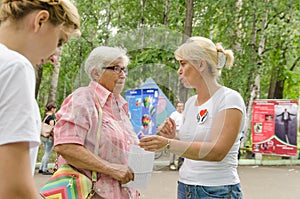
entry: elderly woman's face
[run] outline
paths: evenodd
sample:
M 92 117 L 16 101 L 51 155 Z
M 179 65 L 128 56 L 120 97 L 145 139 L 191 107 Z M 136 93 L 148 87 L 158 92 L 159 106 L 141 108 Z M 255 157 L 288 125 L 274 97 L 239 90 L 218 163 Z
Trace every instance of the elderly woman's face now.
M 100 84 L 108 90 L 116 94 L 120 94 L 122 91 L 124 86 L 127 73 L 127 69 L 124 65 L 123 61 L 117 61 L 115 62 L 114 62 L 105 67 L 104 71 L 99 81 Z

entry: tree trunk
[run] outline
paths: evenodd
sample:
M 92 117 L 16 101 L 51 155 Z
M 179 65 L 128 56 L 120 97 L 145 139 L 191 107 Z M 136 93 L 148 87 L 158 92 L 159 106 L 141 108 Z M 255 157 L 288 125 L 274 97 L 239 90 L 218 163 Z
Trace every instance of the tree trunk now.
M 251 89 L 250 88 L 251 92 L 247 108 L 247 115 L 246 119 L 244 135 L 244 139 L 242 139 L 240 146 L 243 147 L 247 146 L 247 142 L 249 138 L 251 129 L 252 119 L 252 107 L 253 101 L 257 98 L 259 98 L 260 82 L 260 78 L 259 74 L 256 78 L 252 88 Z
M 48 102 L 47 103 L 51 102 L 55 102 L 56 100 L 56 95 L 57 91 L 58 81 L 60 66 L 61 52 L 62 52 L 60 47 L 59 49 L 57 49 L 55 57 L 53 61 L 53 67 L 52 76 L 50 84 L 50 89 L 48 98 Z
M 190 36 L 191 38 L 192 30 L 193 13 L 193 0 L 185 0 L 186 4 L 186 15 L 184 27 L 184 33 L 182 39 L 182 43 L 184 43 Z
M 34 67 L 36 76 L 36 80 L 35 95 L 36 100 L 37 98 L 41 82 L 42 81 L 43 69 L 42 65 L 36 65 L 36 67 Z
M 184 43 L 190 36 L 191 38 L 192 33 L 192 29 L 193 13 L 193 0 L 186 0 L 186 15 L 184 27 L 184 33 L 182 37 L 182 43 Z M 180 81 L 179 88 L 179 100 L 182 102 L 186 102 L 188 95 L 187 97 L 188 92 L 187 88 L 185 88 L 183 84 Z
M 168 24 L 168 21 L 170 9 L 170 0 L 165 0 L 165 3 L 163 17 L 164 15 L 163 19 L 163 23 L 167 28 Z M 167 94 L 169 100 L 171 100 L 171 95 L 172 89 L 170 89 L 171 87 L 171 77 L 170 72 L 167 73 L 168 83 L 168 89 L 165 91 L 167 91 L 166 95 Z M 165 42 L 168 38 L 168 33 L 166 30 L 164 37 L 165 35 Z
M 145 1 L 147 0 L 142 0 L 140 1 L 141 11 L 142 11 L 140 24 L 141 30 L 141 46 L 142 50 L 144 49 L 145 45 L 145 31 L 144 27 L 145 19 L 144 12 L 145 14 L 145 6 L 146 2 Z M 142 75 L 140 75 L 139 78 L 140 86 L 143 82 L 144 83 Z M 140 70 L 140 74 L 143 74 L 143 67 L 139 67 Z
M 50 89 L 48 99 L 48 103 L 50 102 L 54 102 L 56 101 L 56 97 L 58 81 L 59 71 L 60 67 L 60 63 L 56 63 L 58 64 L 53 65 L 52 78 L 51 77 Z
M 123 26 L 122 17 L 121 8 L 122 6 L 120 1 L 119 0 L 117 1 L 118 5 L 117 11 L 118 15 L 118 24 L 119 22 L 118 27 L 118 29 L 121 30 L 121 47 L 127 47 L 125 46 L 124 45 L 125 41 L 124 43 L 125 37 L 124 32 L 122 30 Z
M 279 78 L 281 74 L 283 69 L 279 68 L 277 68 L 281 66 L 274 66 L 276 67 L 273 71 L 270 82 L 269 90 L 268 95 L 268 99 L 281 99 L 283 98 L 284 82 L 285 80 L 281 78 Z
M 284 80 L 277 80 L 276 83 L 276 88 L 274 94 L 274 99 L 282 99 L 283 97 L 284 84 Z
M 163 24 L 167 26 L 168 24 L 168 17 L 170 10 L 170 0 L 165 0 L 165 4 L 163 16 Z
M 107 12 L 106 21 L 105 25 L 106 25 L 105 29 L 104 40 L 104 44 L 107 45 L 108 45 L 109 33 L 109 28 L 111 17 L 111 3 L 109 0 L 107 3 L 106 14 Z
M 254 73 L 250 74 L 252 75 L 256 74 L 255 80 L 253 84 L 251 84 L 251 95 L 248 104 L 247 109 L 247 113 L 246 124 L 244 130 L 244 135 L 245 139 L 242 140 L 241 145 L 243 147 L 245 147 L 247 142 L 250 138 L 251 127 L 252 121 L 251 117 L 252 115 L 252 105 L 254 100 L 260 98 L 260 77 L 262 62 L 262 56 L 264 52 L 265 46 L 265 37 L 264 33 L 267 26 L 268 13 L 266 8 L 266 12 L 264 14 L 261 25 L 261 35 L 258 48 L 256 45 L 257 37 L 257 24 L 259 23 L 257 19 L 256 13 L 254 13 L 253 28 L 252 30 L 251 41 L 253 52 L 257 52 L 257 56 L 252 60 L 256 60 L 257 69 Z M 265 7 L 267 7 L 268 1 L 269 0 L 265 0 Z
M 239 16 L 241 15 L 240 12 L 242 11 L 242 7 L 243 1 L 241 0 L 236 0 L 236 7 L 235 22 L 235 26 L 236 26 L 234 30 L 236 30 L 233 32 L 232 30 L 231 34 L 231 38 L 236 38 L 232 40 L 234 41 L 233 42 L 234 50 L 237 52 L 241 51 L 242 32 L 242 28 L 243 26 L 242 21 L 243 23 L 243 18 Z
M 270 81 L 268 93 L 268 99 L 273 99 L 274 97 L 275 90 L 276 86 L 277 73 L 275 67 L 271 67 L 273 68 Z

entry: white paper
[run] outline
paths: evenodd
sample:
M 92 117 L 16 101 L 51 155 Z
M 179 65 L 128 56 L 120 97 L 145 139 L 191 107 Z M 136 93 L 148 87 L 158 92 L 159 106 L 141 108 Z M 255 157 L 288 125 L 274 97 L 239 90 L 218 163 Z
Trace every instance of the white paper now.
M 152 174 L 154 161 L 154 152 L 148 152 L 136 145 L 130 145 L 130 150 L 128 154 L 128 163 L 129 167 L 133 170 L 134 174 L 134 181 L 130 181 L 129 183 L 122 185 L 125 187 L 130 187 L 135 188 L 142 189 L 146 188 L 148 184 Z

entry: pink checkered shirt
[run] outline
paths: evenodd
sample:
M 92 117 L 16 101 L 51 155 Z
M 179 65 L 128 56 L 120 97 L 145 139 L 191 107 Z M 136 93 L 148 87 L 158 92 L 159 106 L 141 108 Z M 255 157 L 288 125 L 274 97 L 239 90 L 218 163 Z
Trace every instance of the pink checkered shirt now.
M 89 150 L 93 152 L 95 143 L 98 125 L 98 112 L 96 108 L 96 100 L 95 96 L 98 98 L 103 111 L 102 122 L 102 127 L 99 151 L 99 157 L 109 162 L 121 164 L 127 164 L 127 157 L 130 145 L 139 143 L 128 116 L 128 105 L 122 96 L 120 95 L 116 97 L 109 91 L 96 82 L 95 81 L 91 81 L 88 87 L 82 87 L 76 90 L 64 100 L 60 110 L 57 112 L 56 116 L 58 121 L 55 126 L 54 137 L 54 145 L 73 143 L 79 144 L 84 146 Z M 139 198 L 137 190 L 129 188 L 122 188 L 119 182 L 104 174 L 98 174 L 98 179 L 95 190 L 97 194 L 94 198 L 125 199 L 134 199 Z M 67 162 L 61 157 L 59 157 L 58 164 L 60 165 Z M 82 171 L 88 176 L 91 178 L 91 171 Z

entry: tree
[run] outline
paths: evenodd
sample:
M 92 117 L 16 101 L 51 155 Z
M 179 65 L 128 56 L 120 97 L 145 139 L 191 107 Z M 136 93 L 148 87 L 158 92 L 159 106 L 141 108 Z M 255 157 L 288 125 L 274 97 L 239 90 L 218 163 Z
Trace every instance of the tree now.
M 146 78 L 154 74 L 156 82 L 166 88 L 166 95 L 173 99 L 185 101 L 187 97 L 194 93 L 190 88 L 187 92 L 183 87 L 178 89 L 179 82 L 176 72 L 178 67 L 173 54 L 175 50 L 184 40 L 184 36 L 202 36 L 210 38 L 215 42 L 221 42 L 226 49 L 233 49 L 235 56 L 235 66 L 230 71 L 223 70 L 220 82 L 224 85 L 232 88 L 241 93 L 247 105 L 249 115 L 252 101 L 257 98 L 284 98 L 297 99 L 299 95 L 300 79 L 299 55 L 300 49 L 299 33 L 300 19 L 300 4 L 298 0 L 285 1 L 251 0 L 204 1 L 181 0 L 159 0 L 155 1 L 145 0 L 140 1 L 114 0 L 75 0 L 82 20 L 82 37 L 72 39 L 64 46 L 61 59 L 56 99 L 58 107 L 62 100 L 77 87 L 87 85 L 89 80 L 84 73 L 84 61 L 93 48 L 100 45 L 122 46 L 126 48 L 131 59 L 127 81 L 125 90 L 139 87 Z M 48 99 L 44 97 L 49 95 L 49 85 L 51 81 L 52 65 L 47 64 L 37 70 L 43 73 L 40 86 L 37 80 L 37 88 L 40 93 L 36 96 L 41 107 Z
M 192 0 L 185 0 L 186 4 L 186 13 L 184 26 L 184 30 L 182 39 L 182 43 L 184 43 L 190 36 L 191 38 L 192 32 L 193 12 L 194 4 L 193 6 L 194 1 Z M 188 93 L 187 90 L 181 82 L 180 81 L 179 88 L 179 100 L 182 102 L 186 102 Z
M 50 85 L 50 89 L 48 98 L 48 102 L 46 103 L 52 102 L 56 102 L 56 95 L 57 91 L 58 81 L 60 66 L 60 62 L 62 49 L 57 47 L 55 55 L 52 57 L 51 62 L 53 65 L 53 69 L 51 79 Z

